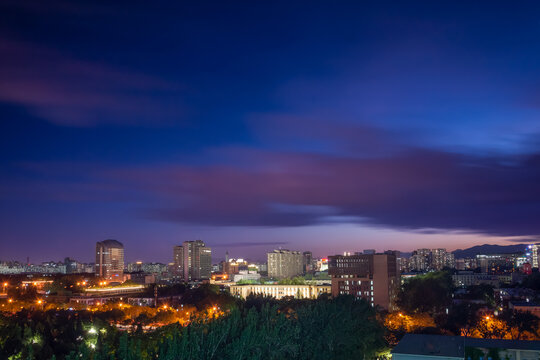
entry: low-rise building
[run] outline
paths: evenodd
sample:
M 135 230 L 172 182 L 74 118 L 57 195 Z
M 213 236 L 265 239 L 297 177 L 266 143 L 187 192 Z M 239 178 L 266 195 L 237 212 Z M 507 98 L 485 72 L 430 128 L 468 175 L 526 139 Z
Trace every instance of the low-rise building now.
M 509 308 L 521 312 L 529 312 L 534 315 L 540 318 L 540 305 L 536 303 L 523 301 L 525 302 L 518 302 L 510 301 L 508 305 Z
M 252 294 L 257 295 L 270 296 L 279 299 L 289 296 L 300 298 L 315 299 L 320 295 L 325 293 L 330 294 L 331 292 L 331 286 L 327 285 L 289 285 L 267 284 L 247 284 L 245 285 L 234 285 L 230 286 L 230 290 L 231 294 L 245 299 Z
M 259 281 L 261 277 L 261 275 L 257 273 L 250 273 L 246 271 L 242 271 L 239 273 L 234 275 L 233 280 L 234 282 L 243 281 Z
M 516 282 L 519 278 L 519 274 L 517 272 L 494 275 L 485 273 L 475 273 L 471 271 L 461 271 L 456 274 L 452 275 L 452 279 L 455 286 L 467 286 L 484 284 L 491 285 L 498 288 L 501 284 L 509 283 L 508 284 Z
M 403 338 L 392 351 L 392 360 L 460 360 L 478 358 L 478 353 L 484 353 L 479 358 L 487 359 L 530 360 L 537 360 L 540 356 L 540 341 L 511 340 L 489 339 L 471 338 L 455 336 L 432 335 L 416 334 L 407 334 Z

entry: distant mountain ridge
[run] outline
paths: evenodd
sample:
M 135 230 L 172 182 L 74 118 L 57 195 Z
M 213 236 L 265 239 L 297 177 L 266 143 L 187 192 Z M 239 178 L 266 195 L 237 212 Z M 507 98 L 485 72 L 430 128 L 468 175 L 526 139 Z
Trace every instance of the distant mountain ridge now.
M 499 254 L 518 253 L 525 252 L 527 247 L 529 244 L 500 245 L 483 244 L 485 245 L 480 245 L 474 246 L 470 248 L 464 249 L 460 249 L 453 251 L 454 257 L 457 258 L 471 258 L 481 254 L 489 255 L 494 254 Z

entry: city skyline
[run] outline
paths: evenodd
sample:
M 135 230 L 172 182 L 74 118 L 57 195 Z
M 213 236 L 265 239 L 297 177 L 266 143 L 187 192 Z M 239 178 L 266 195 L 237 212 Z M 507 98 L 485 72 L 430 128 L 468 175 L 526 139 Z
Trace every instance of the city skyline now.
M 427 2 L 364 4 L 358 2 L 314 3 L 309 7 L 287 3 L 260 4 L 213 3 L 211 9 L 198 3 L 167 4 L 160 8 L 135 4 L 52 1 L 47 4 L 6 0 L 0 6 L 0 100 L 0 202 L 0 256 L 3 260 L 44 261 L 69 257 L 89 262 L 96 242 L 114 238 L 126 245 L 126 261 L 172 261 L 171 248 L 186 241 L 202 239 L 219 259 L 228 251 L 246 258 L 264 259 L 264 254 L 280 247 L 325 256 L 366 249 L 411 251 L 420 248 L 458 249 L 483 244 L 539 243 L 540 183 L 539 95 L 540 91 L 538 4 Z

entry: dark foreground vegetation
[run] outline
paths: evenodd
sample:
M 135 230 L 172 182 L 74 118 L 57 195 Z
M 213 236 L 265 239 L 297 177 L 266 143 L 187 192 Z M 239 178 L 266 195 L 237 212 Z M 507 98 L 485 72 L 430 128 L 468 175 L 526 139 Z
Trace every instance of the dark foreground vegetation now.
M 265 298 L 255 297 L 239 302 L 224 315 L 211 319 L 206 318 L 191 322 L 186 326 L 175 324 L 164 326 L 154 331 L 144 332 L 140 326 L 133 331 L 121 331 L 111 324 L 107 316 L 63 310 L 31 311 L 23 310 L 14 314 L 5 314 L 0 317 L 0 351 L 3 359 L 19 359 L 120 360 L 159 359 L 169 360 L 198 359 L 373 359 L 385 350 L 384 331 L 377 321 L 375 312 L 365 301 L 346 296 L 334 299 L 324 298 L 309 300 L 290 299 L 279 301 Z

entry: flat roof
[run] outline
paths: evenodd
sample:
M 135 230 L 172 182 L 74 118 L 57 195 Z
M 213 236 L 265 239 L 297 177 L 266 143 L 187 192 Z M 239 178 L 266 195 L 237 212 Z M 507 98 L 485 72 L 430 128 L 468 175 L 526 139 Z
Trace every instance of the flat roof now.
M 434 335 L 416 334 L 406 334 L 398 344 L 392 351 L 392 353 L 403 354 L 426 355 L 446 357 L 453 357 L 463 359 L 465 354 L 465 348 L 469 347 L 478 348 L 493 348 L 519 350 L 527 350 L 540 351 L 540 341 L 516 340 L 488 339 L 463 337 L 457 336 Z

